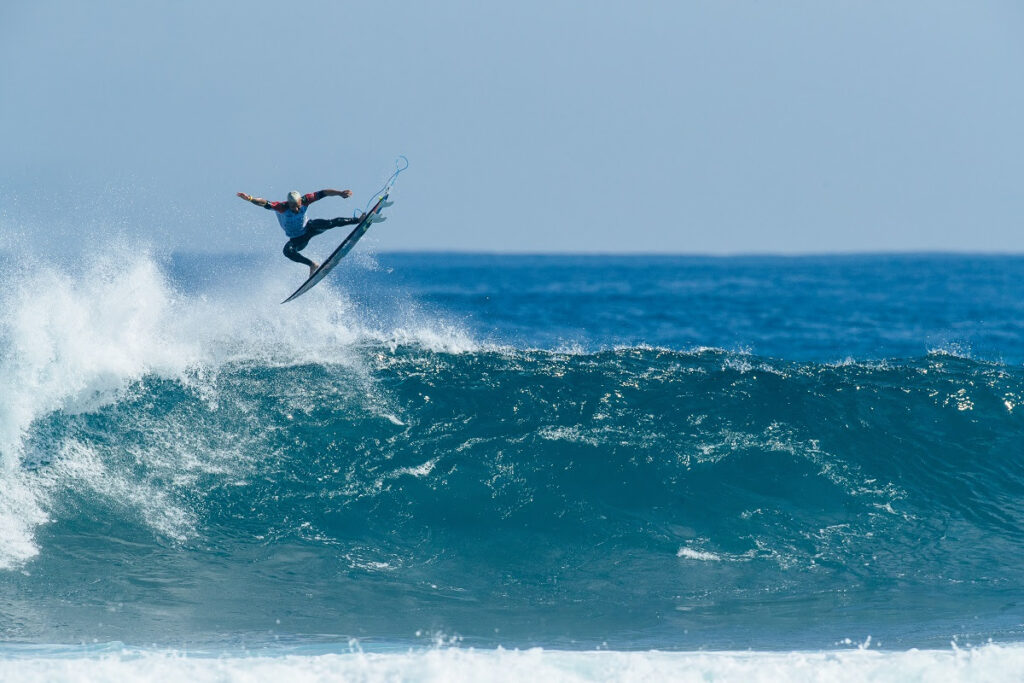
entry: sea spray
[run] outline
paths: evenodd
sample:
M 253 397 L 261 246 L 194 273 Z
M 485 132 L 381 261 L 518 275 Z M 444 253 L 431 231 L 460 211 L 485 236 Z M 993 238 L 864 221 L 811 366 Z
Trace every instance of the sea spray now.
M 4 268 L 0 326 L 0 462 L 5 473 L 0 501 L 0 567 L 15 567 L 38 552 L 32 528 L 49 519 L 47 510 L 60 505 L 62 486 L 74 482 L 95 492 L 122 490 L 122 507 L 152 508 L 165 495 L 105 467 L 94 446 L 57 433 L 29 433 L 33 424 L 53 416 L 66 421 L 132 395 L 146 378 L 166 378 L 214 403 L 217 399 L 210 379 L 224 362 L 272 365 L 320 362 L 356 367 L 364 360 L 350 349 L 365 339 L 386 340 L 390 345 L 422 343 L 432 348 L 472 348 L 469 338 L 446 322 L 438 326 L 410 316 L 393 316 L 399 325 L 391 330 L 364 326 L 341 295 L 325 292 L 314 295 L 302 315 L 284 317 L 269 291 L 271 279 L 250 276 L 257 286 L 240 291 L 219 290 L 219 298 L 185 293 L 169 281 L 160 261 L 145 250 L 116 242 L 74 264 L 45 264 L 31 268 L 9 264 Z M 189 512 L 169 504 L 144 515 L 175 538 L 185 537 Z M 352 380 L 367 397 L 374 393 L 367 374 L 356 369 Z M 59 461 L 51 470 L 25 474 L 22 468 Z M 165 450 L 157 447 L 147 458 L 159 458 Z M 374 409 L 390 415 L 385 401 Z M 197 450 L 189 457 L 204 458 Z M 174 447 L 173 437 L 163 445 Z

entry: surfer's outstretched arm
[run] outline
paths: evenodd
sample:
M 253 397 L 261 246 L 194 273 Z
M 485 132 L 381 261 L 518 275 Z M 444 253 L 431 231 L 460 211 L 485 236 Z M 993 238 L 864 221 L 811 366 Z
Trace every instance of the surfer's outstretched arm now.
M 258 198 L 248 194 L 242 192 L 238 192 L 237 196 L 249 202 L 265 208 L 271 203 L 267 200 L 262 198 Z
M 352 192 L 348 190 L 324 189 L 306 196 L 308 197 L 313 197 L 312 201 L 318 200 L 324 197 L 335 196 L 339 196 L 343 198 L 347 198 L 351 196 Z

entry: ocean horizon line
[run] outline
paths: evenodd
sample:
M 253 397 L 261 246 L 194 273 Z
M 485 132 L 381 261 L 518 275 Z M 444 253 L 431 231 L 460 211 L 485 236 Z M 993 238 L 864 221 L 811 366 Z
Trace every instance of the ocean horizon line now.
M 370 252 L 376 256 L 466 256 L 532 258 L 560 257 L 577 258 L 610 258 L 721 259 L 769 259 L 790 260 L 813 259 L 904 258 L 941 258 L 946 257 L 965 258 L 1007 259 L 1024 258 L 1024 252 L 966 251 L 940 250 L 874 251 L 816 252 L 742 252 L 720 253 L 698 252 L 656 252 L 554 251 L 503 251 L 440 249 L 433 250 L 411 249 L 389 249 Z M 173 249 L 166 252 L 176 256 L 228 256 L 251 257 L 273 252 L 258 250 L 235 251 L 231 250 L 218 251 L 182 250 Z

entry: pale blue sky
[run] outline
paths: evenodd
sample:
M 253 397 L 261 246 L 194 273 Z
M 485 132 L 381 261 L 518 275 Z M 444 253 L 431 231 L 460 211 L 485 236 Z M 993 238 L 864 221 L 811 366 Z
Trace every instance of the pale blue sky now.
M 279 200 L 291 189 L 352 188 L 353 200 L 326 199 L 310 215 L 348 215 L 382 183 L 399 153 L 412 162 L 400 181 L 390 221 L 370 231 L 377 249 L 727 253 L 917 250 L 1024 251 L 1024 123 L 1024 5 L 1018 2 L 868 1 L 563 2 L 556 0 L 508 2 L 44 2 L 0 3 L 0 221 L 6 242 L 24 238 L 69 248 L 124 233 L 164 249 L 278 251 L 285 240 L 272 215 L 233 197 L 240 190 Z

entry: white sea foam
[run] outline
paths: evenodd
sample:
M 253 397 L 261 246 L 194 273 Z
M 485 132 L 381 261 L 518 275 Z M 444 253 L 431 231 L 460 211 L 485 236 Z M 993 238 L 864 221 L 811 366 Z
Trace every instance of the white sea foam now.
M 721 561 L 722 559 L 720 555 L 710 552 L 697 550 L 687 547 L 681 547 L 677 552 L 677 557 L 691 559 L 701 561 Z
M 5 469 L 0 474 L 0 570 L 11 569 L 38 554 L 38 550 L 33 537 L 33 530 L 37 525 L 47 522 L 48 518 L 41 505 L 35 489 L 26 482 L 27 474 L 16 469 Z
M 595 430 L 589 430 L 576 426 L 571 427 L 565 426 L 546 426 L 538 429 L 538 436 L 546 440 L 559 441 L 563 441 L 573 443 L 581 443 L 593 446 L 598 446 L 601 442 L 591 433 Z
M 969 344 L 961 342 L 951 341 L 940 345 L 928 348 L 927 352 L 929 356 L 939 357 L 946 356 L 969 360 L 973 360 L 973 353 Z
M 195 341 L 187 335 L 175 335 L 169 321 L 175 318 L 174 301 L 154 261 L 142 257 L 123 270 L 104 258 L 86 267 L 81 275 L 74 277 L 57 270 L 43 269 L 12 284 L 1 305 L 3 358 L 0 362 L 0 392 L 5 397 L 0 407 L 0 451 L 8 468 L 20 453 L 21 440 L 34 419 L 58 409 L 74 412 L 96 406 L 147 372 L 179 373 L 199 353 Z
M 64 651 L 49 657 L 35 655 L 0 658 L 0 679 L 24 681 L 136 681 L 140 680 L 245 681 L 409 681 L 529 681 L 574 682 L 593 681 L 652 682 L 670 681 L 795 681 L 966 681 L 1015 682 L 1024 678 L 1024 645 L 987 645 L 969 649 L 886 651 L 855 649 L 812 652 L 654 652 L 519 650 L 483 650 L 444 648 L 395 654 L 354 652 L 342 654 L 264 656 L 191 656 L 176 652 L 146 651 L 109 652 L 92 656 L 70 656 Z
M 152 529 L 166 538 L 182 541 L 188 538 L 195 523 L 193 513 L 177 505 L 167 490 L 109 469 L 93 449 L 72 439 L 64 443 L 59 455 L 50 467 L 40 470 L 36 475 L 43 486 L 51 494 L 70 487 L 87 490 L 110 501 L 114 506 L 132 510 Z
M 427 461 L 420 465 L 415 467 L 403 467 L 398 469 L 391 474 L 392 478 L 404 475 L 412 476 L 418 478 L 422 478 L 428 476 L 432 472 L 440 458 L 436 457 Z

